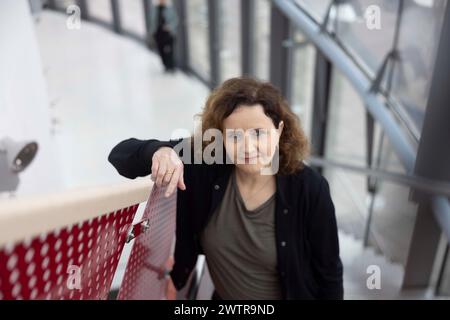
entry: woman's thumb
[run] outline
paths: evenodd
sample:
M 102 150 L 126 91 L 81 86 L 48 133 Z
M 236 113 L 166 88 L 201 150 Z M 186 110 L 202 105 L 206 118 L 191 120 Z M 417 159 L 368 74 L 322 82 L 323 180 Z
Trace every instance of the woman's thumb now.
M 182 190 L 186 190 L 186 187 L 184 181 L 184 175 L 183 172 L 180 176 L 178 183 L 178 188 Z

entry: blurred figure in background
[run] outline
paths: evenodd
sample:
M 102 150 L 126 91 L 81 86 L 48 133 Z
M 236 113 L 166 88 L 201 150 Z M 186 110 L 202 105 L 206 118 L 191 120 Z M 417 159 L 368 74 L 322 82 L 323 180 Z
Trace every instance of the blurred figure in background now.
M 152 35 L 163 63 L 166 72 L 175 72 L 174 49 L 176 30 L 178 23 L 178 17 L 176 12 L 172 5 L 166 0 L 157 0 L 151 11 L 151 21 L 150 34 Z

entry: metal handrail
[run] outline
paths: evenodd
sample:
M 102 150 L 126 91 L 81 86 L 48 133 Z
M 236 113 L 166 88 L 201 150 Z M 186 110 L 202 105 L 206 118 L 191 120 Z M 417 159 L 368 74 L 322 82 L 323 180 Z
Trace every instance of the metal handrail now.
M 49 232 L 70 225 L 98 217 L 102 215 L 147 201 L 153 185 L 151 179 L 147 177 L 121 183 L 121 184 L 98 187 L 82 188 L 46 195 L 31 196 L 5 200 L 0 200 L 0 247 L 4 245 Z
M 312 165 L 319 167 L 328 167 L 339 168 L 357 173 L 362 174 L 370 178 L 376 178 L 385 180 L 413 188 L 430 194 L 450 197 L 450 182 L 443 181 L 439 181 L 422 177 L 416 175 L 404 174 L 377 169 L 354 165 L 319 157 L 310 157 L 307 162 Z

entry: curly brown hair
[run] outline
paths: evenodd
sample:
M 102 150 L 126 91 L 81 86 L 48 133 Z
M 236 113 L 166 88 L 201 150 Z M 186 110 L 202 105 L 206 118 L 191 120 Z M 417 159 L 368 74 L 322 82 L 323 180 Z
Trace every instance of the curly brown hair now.
M 197 115 L 201 120 L 201 132 L 195 133 L 203 136 L 206 130 L 211 129 L 218 129 L 223 132 L 223 121 L 227 117 L 239 106 L 249 106 L 257 104 L 261 105 L 266 115 L 271 118 L 275 127 L 278 128 L 280 121 L 284 121 L 284 126 L 279 141 L 279 154 L 280 158 L 279 174 L 292 174 L 303 168 L 303 160 L 309 155 L 309 142 L 301 126 L 299 118 L 292 112 L 287 102 L 283 97 L 280 91 L 270 83 L 261 81 L 247 77 L 236 77 L 225 81 L 221 85 L 214 89 L 209 96 L 201 113 Z M 203 148 L 207 145 L 208 141 L 203 141 Z

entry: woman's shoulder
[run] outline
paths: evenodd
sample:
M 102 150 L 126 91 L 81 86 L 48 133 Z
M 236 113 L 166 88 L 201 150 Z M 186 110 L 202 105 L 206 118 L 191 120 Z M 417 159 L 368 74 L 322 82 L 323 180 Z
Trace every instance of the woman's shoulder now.
M 309 185 L 316 185 L 319 187 L 321 183 L 325 180 L 326 180 L 322 174 L 321 174 L 315 169 L 305 163 L 303 163 L 301 168 L 293 174 L 293 176 L 296 181 L 300 183 L 306 183 Z
M 314 168 L 306 164 L 303 164 L 302 168 L 297 171 L 291 175 L 291 185 L 292 189 L 296 190 L 301 193 L 303 197 L 314 199 L 320 194 L 322 194 L 325 188 L 328 192 L 329 188 L 327 179 L 319 172 Z

